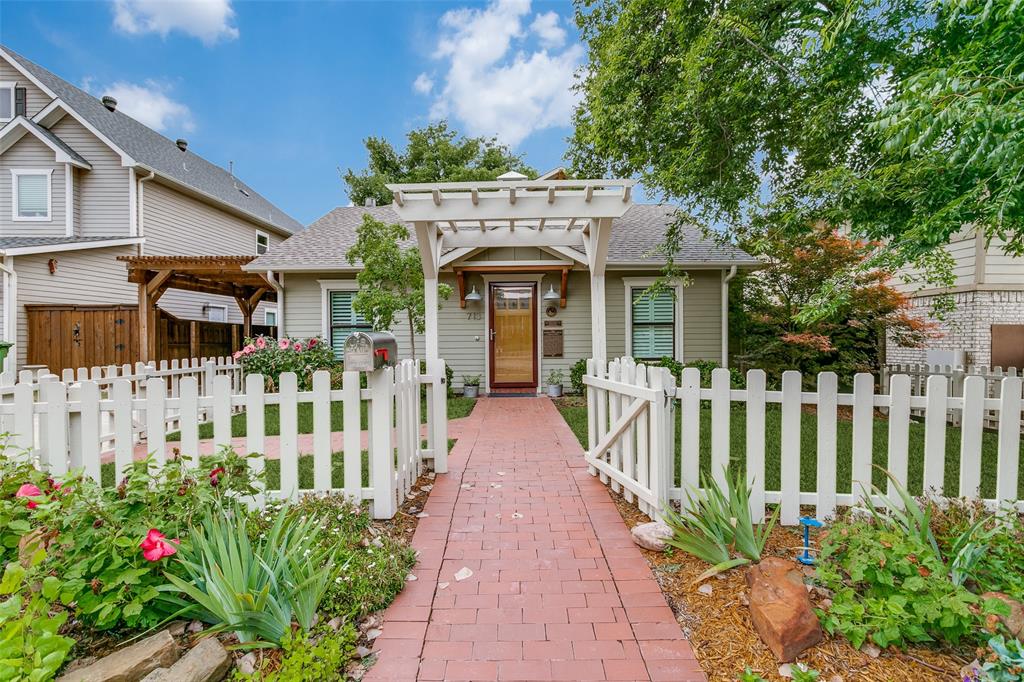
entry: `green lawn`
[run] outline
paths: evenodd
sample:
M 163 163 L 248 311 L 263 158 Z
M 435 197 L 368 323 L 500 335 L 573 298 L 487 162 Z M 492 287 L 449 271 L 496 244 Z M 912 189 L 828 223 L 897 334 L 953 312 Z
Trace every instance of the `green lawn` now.
M 313 455 L 304 455 L 299 457 L 298 470 L 299 488 L 304 490 L 313 488 L 314 484 L 313 463 Z M 280 461 L 276 459 L 265 459 L 266 485 L 268 490 L 276 490 L 280 488 Z M 340 488 L 344 487 L 343 452 L 336 452 L 332 454 L 331 480 L 333 488 Z M 109 462 L 102 465 L 101 470 L 101 479 L 103 486 L 110 487 L 114 485 L 114 462 Z M 364 450 L 361 454 L 362 458 L 362 487 L 369 486 L 368 452 Z M 449 438 L 448 443 L 449 452 L 456 441 Z
M 765 477 L 767 490 L 780 490 L 781 409 L 779 405 L 769 404 L 766 409 L 766 430 Z M 801 429 L 801 491 L 816 491 L 816 415 L 802 412 Z M 840 420 L 837 425 L 837 492 L 849 492 L 852 461 L 852 422 Z M 922 489 L 923 467 L 924 423 L 912 422 L 909 441 L 909 487 L 912 493 L 920 494 Z M 983 435 L 981 458 L 981 491 L 983 497 L 995 497 L 997 453 L 997 434 L 987 430 Z M 737 405 L 732 408 L 730 423 L 730 461 L 743 466 L 745 462 L 745 406 Z M 957 486 L 960 467 L 960 428 L 949 426 L 947 430 L 945 479 L 953 489 Z M 587 408 L 566 401 L 559 404 L 559 411 L 585 448 L 587 439 Z M 707 471 L 710 467 L 711 413 L 710 406 L 701 409 L 700 430 L 700 461 L 702 470 Z M 873 463 L 884 467 L 886 463 L 888 425 L 886 420 L 876 418 L 873 433 Z M 1018 477 L 1018 498 L 1024 498 L 1024 476 Z M 678 457 L 680 420 L 676 410 L 676 453 Z M 874 473 L 874 483 L 881 486 L 885 475 L 877 469 Z M 1024 474 L 1024 446 L 1022 442 L 1020 471 Z
M 475 405 L 475 399 L 460 396 L 447 399 L 448 419 L 467 417 Z M 298 433 L 304 434 L 313 433 L 313 412 L 311 403 L 302 403 L 297 406 Z M 280 436 L 280 414 L 279 405 L 265 405 L 265 435 Z M 343 431 L 343 402 L 334 400 L 331 404 L 331 431 Z M 242 412 L 232 415 L 232 437 L 241 437 L 246 435 L 246 414 Z M 213 438 L 213 422 L 204 422 L 199 425 L 199 439 Z M 361 417 L 361 430 L 367 429 L 367 401 L 360 401 Z M 167 433 L 166 441 L 180 441 L 180 432 Z M 421 404 L 422 412 L 426 413 L 425 399 Z

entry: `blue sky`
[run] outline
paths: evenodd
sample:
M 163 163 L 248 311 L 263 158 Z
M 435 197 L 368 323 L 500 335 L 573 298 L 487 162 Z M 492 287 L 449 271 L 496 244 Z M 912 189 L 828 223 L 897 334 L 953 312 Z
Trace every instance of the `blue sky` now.
M 120 108 L 172 138 L 187 137 L 191 149 L 225 168 L 231 160 L 238 175 L 305 225 L 348 199 L 336 169 L 365 166 L 364 138 L 373 134 L 401 143 L 407 131 L 442 117 L 466 133 L 498 135 L 541 171 L 561 164 L 573 101 L 572 72 L 585 58 L 568 4 L 507 0 L 488 2 L 266 2 L 219 0 L 124 0 L 77 2 L 33 2 L 6 0 L 0 4 L 0 42 L 98 96 L 115 94 Z

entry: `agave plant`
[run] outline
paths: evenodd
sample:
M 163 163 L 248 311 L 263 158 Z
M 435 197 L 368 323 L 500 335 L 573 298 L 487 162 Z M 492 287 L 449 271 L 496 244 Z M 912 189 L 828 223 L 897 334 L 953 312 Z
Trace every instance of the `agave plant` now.
M 723 571 L 760 560 L 767 540 L 778 518 L 779 509 L 763 524 L 756 526 L 752 521 L 749 503 L 751 488 L 744 483 L 742 473 L 736 472 L 732 477 L 726 472 L 727 491 L 723 491 L 713 478 L 704 476 L 701 490 L 687 491 L 687 502 L 679 514 L 669 507 L 665 509 L 665 521 L 673 531 L 673 536 L 664 542 L 711 564 L 711 568 L 697 577 L 697 582 Z
M 888 471 L 876 465 L 887 476 L 896 495 L 894 499 L 872 484 L 873 495 L 883 502 L 885 510 L 880 510 L 866 490 L 862 496 L 864 505 L 878 523 L 895 528 L 904 534 L 914 538 L 931 549 L 938 560 L 946 564 L 931 527 L 932 506 L 928 504 L 923 505 Z M 981 517 L 952 541 L 947 567 L 951 581 L 957 585 L 962 585 L 971 575 L 977 563 L 987 550 L 986 540 L 998 530 L 995 526 L 987 530 L 983 529 L 994 517 L 990 515 Z
M 244 508 L 236 504 L 230 507 L 209 509 L 180 545 L 177 557 L 185 574 L 184 578 L 169 574 L 164 599 L 179 608 L 179 614 L 189 615 L 213 626 L 212 631 L 234 631 L 245 648 L 278 646 L 290 629 L 293 620 L 306 631 L 312 627 L 317 608 L 336 570 L 334 549 L 323 538 L 316 518 L 294 520 L 287 506 L 282 507 L 271 526 L 257 543 L 250 540 Z M 172 593 L 183 593 L 186 599 Z

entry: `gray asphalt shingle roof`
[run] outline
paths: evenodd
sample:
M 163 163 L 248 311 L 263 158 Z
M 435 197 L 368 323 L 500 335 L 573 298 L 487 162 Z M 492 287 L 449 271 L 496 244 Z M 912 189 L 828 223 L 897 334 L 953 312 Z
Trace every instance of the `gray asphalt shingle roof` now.
M 366 213 L 381 221 L 398 223 L 399 217 L 391 206 L 365 207 L 337 207 L 320 218 L 307 228 L 273 247 L 245 268 L 259 270 L 325 270 L 350 268 L 346 254 L 355 241 L 356 231 Z M 641 267 L 658 266 L 664 263 L 663 257 L 649 253 L 661 243 L 668 225 L 673 221 L 675 208 L 669 205 L 649 204 L 633 204 L 623 217 L 615 220 L 609 245 L 608 264 L 633 264 Z M 686 227 L 684 231 L 683 246 L 675 255 L 675 261 L 681 265 L 720 264 L 753 266 L 760 262 L 736 247 L 706 238 L 697 227 Z M 416 241 L 412 238 L 405 244 L 414 246 Z
M 293 233 L 302 229 L 302 225 L 226 170 L 189 151 L 182 152 L 175 142 L 119 111 L 111 112 L 104 107 L 100 100 L 4 46 L 4 51 L 90 124 L 138 163 L 184 185 L 268 223 L 283 232 Z
M 17 249 L 37 247 L 48 247 L 69 244 L 82 244 L 98 242 L 122 240 L 129 237 L 113 236 L 73 237 L 23 237 L 5 236 L 0 238 L 0 252 L 12 249 Z

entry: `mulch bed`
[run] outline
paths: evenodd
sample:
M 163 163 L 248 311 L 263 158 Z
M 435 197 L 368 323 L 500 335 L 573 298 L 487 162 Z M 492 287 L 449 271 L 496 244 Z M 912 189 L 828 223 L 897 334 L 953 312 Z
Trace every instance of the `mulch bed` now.
M 699 593 L 693 580 L 708 568 L 707 564 L 683 552 L 661 553 L 641 549 L 711 682 L 734 682 L 747 666 L 768 680 L 786 680 L 778 672 L 779 664 L 758 636 L 751 623 L 747 606 L 745 572 L 743 568 L 732 570 L 706 581 L 713 589 L 710 595 Z M 911 647 L 905 653 L 890 647 L 875 658 L 854 649 L 845 639 L 826 635 L 823 642 L 802 654 L 798 660 L 821 673 L 820 682 L 923 682 L 960 680 L 959 670 L 974 658 L 973 650 L 949 651 Z M 799 529 L 775 527 L 765 548 L 768 555 L 793 558 L 803 543 Z M 651 520 L 620 495 L 609 491 L 627 525 L 632 527 Z M 823 607 L 824 596 L 814 591 L 811 595 L 816 606 Z

